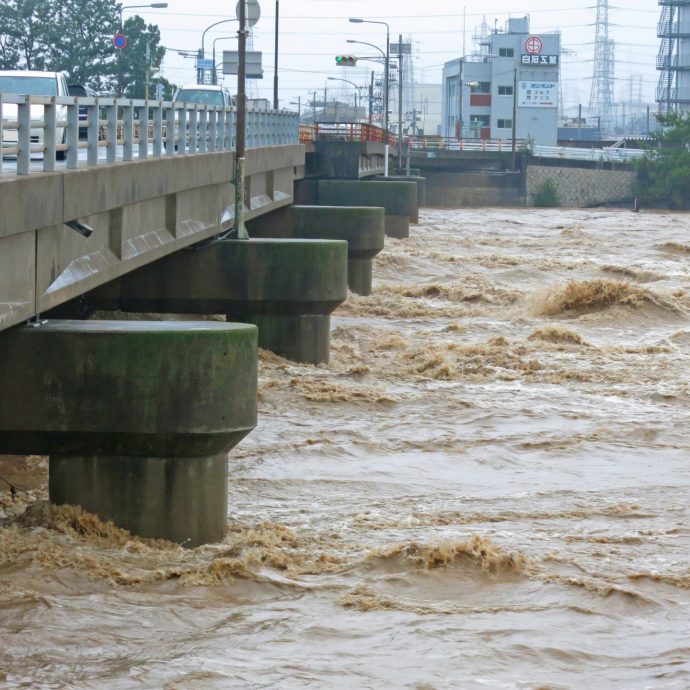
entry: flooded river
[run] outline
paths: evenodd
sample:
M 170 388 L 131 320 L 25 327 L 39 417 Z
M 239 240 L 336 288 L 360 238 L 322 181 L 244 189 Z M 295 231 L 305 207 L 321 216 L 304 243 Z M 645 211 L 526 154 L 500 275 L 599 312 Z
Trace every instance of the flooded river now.
M 0 572 L 0 688 L 195 689 L 243 688 L 551 689 L 690 689 L 690 215 L 622 211 L 538 209 L 425 210 L 408 240 L 389 240 L 375 263 L 375 290 L 369 298 L 353 295 L 334 314 L 330 365 L 299 365 L 262 352 L 260 370 L 259 427 L 230 454 L 229 531 L 224 543 L 186 551 L 170 544 L 141 541 L 71 507 L 47 513 L 44 459 L 0 463 L 0 473 L 21 488 L 14 500 L 1 485 Z

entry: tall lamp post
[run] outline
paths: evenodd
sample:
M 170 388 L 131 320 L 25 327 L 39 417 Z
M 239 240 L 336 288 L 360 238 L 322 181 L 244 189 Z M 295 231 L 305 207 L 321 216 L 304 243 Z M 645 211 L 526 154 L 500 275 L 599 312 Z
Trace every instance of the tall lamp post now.
M 388 23 L 382 21 L 366 20 L 362 18 L 349 18 L 350 23 L 367 23 L 380 24 L 386 26 L 386 42 L 385 65 L 384 90 L 385 90 L 384 117 L 385 140 L 384 143 L 385 152 L 384 171 L 384 176 L 388 177 L 388 162 L 389 140 L 389 118 L 388 112 L 389 106 L 389 77 L 390 55 L 390 28 Z
M 155 3 L 146 4 L 128 5 L 120 6 L 119 13 L 119 33 L 122 33 L 123 27 L 123 11 L 127 9 L 146 8 L 168 8 L 168 2 L 153 2 Z M 122 49 L 118 49 L 118 97 L 122 97 L 123 87 L 122 55 Z
M 201 47 L 199 53 L 199 59 L 205 59 L 205 36 L 208 31 L 212 28 L 223 23 L 234 22 L 239 20 L 236 18 L 218 21 L 210 25 L 204 30 L 202 34 Z M 197 67 L 197 83 L 199 84 L 203 83 L 204 70 Z M 214 65 L 214 74 L 215 72 L 215 63 Z
M 466 63 L 466 59 L 471 55 L 464 55 L 459 58 L 457 81 L 456 81 L 458 92 L 458 117 L 456 121 L 456 138 L 461 141 L 462 137 L 462 129 L 464 121 L 462 115 L 462 104 L 463 86 L 468 87 L 475 88 L 479 86 L 479 81 L 473 81 L 463 82 L 464 72 L 464 67 Z M 500 56 L 490 53 L 480 55 L 481 58 L 495 58 Z
M 512 133 L 511 156 L 511 168 L 514 173 L 516 170 L 516 141 L 517 97 L 517 68 L 514 68 L 513 83 L 512 121 Z
M 347 43 L 366 45 L 373 48 L 381 53 L 385 65 L 386 59 L 386 54 L 382 49 L 375 45 L 367 42 L 351 39 L 347 39 Z M 372 72 L 372 80 L 370 90 L 370 95 L 369 102 L 370 102 L 369 125 L 372 121 L 371 113 L 373 96 L 373 80 L 374 72 Z M 386 100 L 385 93 L 387 86 L 385 83 L 385 75 L 384 77 L 384 108 L 383 106 L 384 114 L 384 123 L 386 120 L 386 114 L 387 112 L 385 104 Z
M 222 40 L 229 40 L 236 39 L 238 36 L 222 36 L 214 39 L 212 45 L 212 61 L 214 66 L 213 69 L 212 81 L 213 85 L 217 84 L 216 58 L 216 42 Z
M 479 87 L 479 82 L 475 81 L 463 82 L 461 78 L 461 74 L 459 74 L 457 83 L 458 89 L 458 106 L 457 133 L 456 131 L 458 141 L 462 140 L 462 131 L 464 119 L 462 115 L 462 101 L 463 87 L 474 88 Z
M 327 77 L 328 80 L 335 80 L 347 83 L 351 85 L 355 88 L 355 117 L 357 117 L 357 111 L 358 103 L 357 105 L 358 95 L 358 91 L 360 87 L 355 83 L 351 81 L 345 79 L 333 77 Z M 361 98 L 360 101 L 361 103 Z

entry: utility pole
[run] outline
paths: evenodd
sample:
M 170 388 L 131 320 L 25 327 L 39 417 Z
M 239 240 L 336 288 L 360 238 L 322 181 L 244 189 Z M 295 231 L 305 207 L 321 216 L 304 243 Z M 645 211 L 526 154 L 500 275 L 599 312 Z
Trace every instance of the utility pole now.
M 278 39 L 279 35 L 279 0 L 275 0 L 275 44 L 274 75 L 274 89 L 273 106 L 274 110 L 278 110 L 278 65 L 279 43 Z
M 202 63 L 200 61 L 204 59 L 204 54 L 201 48 L 197 51 L 197 84 L 203 84 L 203 74 L 204 74 L 203 70 L 198 65 Z
M 374 71 L 371 72 L 371 77 L 369 89 L 369 113 L 368 124 L 371 125 L 373 116 L 373 101 L 374 79 Z
M 246 128 L 246 45 L 246 2 L 242 0 L 237 4 L 238 10 L 239 27 L 238 34 L 238 65 L 237 94 L 236 144 L 235 191 L 235 235 L 237 239 L 248 239 L 249 237 L 244 224 L 243 213 L 245 190 L 245 162 Z
M 150 41 L 147 39 L 145 49 L 145 89 L 144 98 L 147 99 L 149 98 L 149 89 L 150 67 L 151 63 L 150 56 Z

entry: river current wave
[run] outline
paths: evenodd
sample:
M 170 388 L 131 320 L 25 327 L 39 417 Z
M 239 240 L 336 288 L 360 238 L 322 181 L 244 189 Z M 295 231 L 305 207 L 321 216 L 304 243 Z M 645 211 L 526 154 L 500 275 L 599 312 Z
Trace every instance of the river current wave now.
M 259 426 L 230 454 L 228 535 L 222 543 L 187 550 L 166 542 L 139 539 L 73 506 L 48 507 L 46 458 L 0 458 L 0 473 L 18 489 L 13 494 L 0 484 L 0 688 L 162 688 L 173 690 L 230 688 L 595 689 L 690 688 L 690 423 L 690 217 L 681 214 L 559 209 L 422 210 L 408 240 L 389 239 L 375 263 L 372 296 L 351 295 L 332 316 L 331 362 L 321 366 L 303 365 L 260 351 Z

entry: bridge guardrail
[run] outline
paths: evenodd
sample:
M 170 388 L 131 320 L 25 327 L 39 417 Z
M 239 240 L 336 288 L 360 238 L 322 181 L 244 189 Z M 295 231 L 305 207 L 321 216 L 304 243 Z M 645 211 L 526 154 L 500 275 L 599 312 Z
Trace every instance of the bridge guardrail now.
M 66 158 L 65 168 L 75 168 L 85 161 L 88 166 L 141 159 L 229 150 L 235 149 L 236 108 L 162 101 L 101 97 L 55 97 L 0 94 L 0 140 L 3 144 L 0 159 L 0 173 L 3 173 L 3 158 L 16 157 L 16 175 L 30 174 L 32 156 L 43 155 L 42 172 L 53 172 L 56 168 L 56 158 Z M 259 110 L 249 109 L 246 115 L 246 147 L 250 148 L 300 143 L 298 115 L 290 111 Z M 79 119 L 79 107 L 87 111 L 86 122 Z M 86 129 L 86 140 L 80 140 L 79 132 Z M 79 155 L 85 149 L 85 158 Z
M 584 160 L 598 162 L 629 162 L 636 159 L 642 158 L 647 152 L 641 149 L 631 149 L 614 147 L 592 148 L 559 147 L 557 146 L 535 146 L 533 149 L 533 155 L 541 157 L 566 159 L 575 160 Z
M 313 127 L 313 140 L 363 141 L 385 143 L 386 141 L 386 131 L 380 127 L 366 123 L 353 122 L 345 123 L 324 123 L 318 122 Z M 390 145 L 397 143 L 397 138 L 389 132 L 388 137 L 388 142 Z
M 642 149 L 621 148 L 614 146 L 598 148 L 579 148 L 564 146 L 546 146 L 536 145 L 529 148 L 531 155 L 548 158 L 555 158 L 571 160 L 583 160 L 597 162 L 628 162 L 643 157 L 646 152 Z M 442 150 L 496 152 L 512 152 L 512 139 L 472 140 L 448 138 L 437 136 L 428 137 L 411 137 L 409 141 L 410 150 Z M 519 152 L 527 144 L 524 140 L 516 139 L 516 148 Z
M 512 139 L 459 139 L 451 137 L 431 136 L 413 136 L 409 138 L 409 146 L 411 150 L 442 150 L 475 151 L 508 152 L 512 150 Z M 516 145 L 518 148 L 523 144 L 523 140 L 516 139 Z

